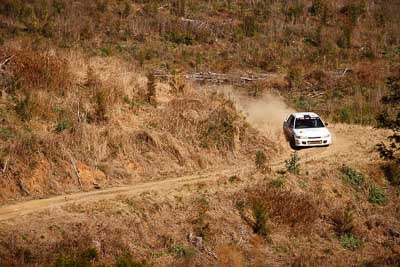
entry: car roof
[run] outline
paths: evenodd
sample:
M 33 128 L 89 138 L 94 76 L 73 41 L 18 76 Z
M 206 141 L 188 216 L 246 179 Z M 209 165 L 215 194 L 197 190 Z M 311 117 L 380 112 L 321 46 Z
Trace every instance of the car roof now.
M 296 113 L 291 114 L 296 118 L 304 118 L 304 116 L 317 117 L 319 118 L 319 115 L 315 114 L 317 113 L 311 112 L 300 112 Z

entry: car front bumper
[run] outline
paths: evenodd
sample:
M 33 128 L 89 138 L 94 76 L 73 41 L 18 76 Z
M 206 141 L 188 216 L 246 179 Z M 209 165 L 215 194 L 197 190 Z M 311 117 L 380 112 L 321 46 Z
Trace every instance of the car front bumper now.
M 331 145 L 332 143 L 332 137 L 329 137 L 327 138 L 309 139 L 295 138 L 295 145 L 299 147 L 305 147 L 320 146 L 324 146 Z

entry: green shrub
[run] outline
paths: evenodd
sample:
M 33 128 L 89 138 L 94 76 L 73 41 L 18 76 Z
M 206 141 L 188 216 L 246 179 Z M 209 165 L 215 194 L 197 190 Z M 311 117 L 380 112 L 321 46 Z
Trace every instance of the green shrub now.
M 351 250 L 354 250 L 360 247 L 362 243 L 361 240 L 360 240 L 353 235 L 354 234 L 349 233 L 347 234 L 345 234 L 340 237 L 340 242 L 342 245 L 344 247 Z
M 56 126 L 55 129 L 56 132 L 59 133 L 63 132 L 65 130 L 71 129 L 72 127 L 72 122 L 69 120 L 62 120 L 64 121 L 59 121 Z
M 93 261 L 98 260 L 98 253 L 96 249 L 94 248 L 90 248 L 83 252 L 83 253 L 81 258 L 88 261 Z
M 343 166 L 341 170 L 343 180 L 348 183 L 355 187 L 360 187 L 364 182 L 364 176 L 359 172 L 355 170 L 350 167 L 346 166 Z
M 332 220 L 334 225 L 334 229 L 338 236 L 342 236 L 346 234 L 352 234 L 352 233 L 354 226 L 353 222 L 354 220 L 353 212 L 348 208 L 347 207 L 344 211 L 340 209 L 335 211 L 333 215 Z
M 185 257 L 189 258 L 192 257 L 196 254 L 196 250 L 192 248 L 180 245 L 173 248 L 172 247 L 172 252 L 176 254 L 179 257 Z
M 370 188 L 369 189 L 369 196 L 368 201 L 373 204 L 380 205 L 385 205 L 387 202 L 387 198 L 385 193 L 383 189 L 379 187 L 378 188 L 375 184 L 371 184 Z
M 6 128 L 0 127 L 0 138 L 8 139 L 12 137 L 13 136 L 13 132 L 8 128 Z
M 350 108 L 348 107 L 344 107 L 339 110 L 339 118 L 340 122 L 349 123 L 350 123 L 353 115 L 352 116 L 352 112 Z
M 278 188 L 282 188 L 284 184 L 285 181 L 284 181 L 283 177 L 278 177 L 278 178 L 271 180 L 269 184 L 273 187 Z
M 96 249 L 94 248 L 90 248 L 86 250 L 78 257 L 74 258 L 70 256 L 60 255 L 57 257 L 53 265 L 55 267 L 90 267 L 94 266 L 93 263 L 98 260 L 98 253 Z
M 72 259 L 71 258 L 67 256 L 62 256 L 62 255 L 57 257 L 54 264 L 53 263 L 53 267 L 72 267 L 77 266 L 77 264 L 76 260 Z
M 100 56 L 105 57 L 107 57 L 111 55 L 111 49 L 107 47 L 102 47 L 104 48 L 100 48 L 100 52 L 99 50 Z
M 291 158 L 290 159 L 285 161 L 285 165 L 288 172 L 298 175 L 300 172 L 300 165 L 299 161 L 300 159 L 298 156 L 296 151 L 295 151 L 291 154 Z
M 265 237 L 268 235 L 268 231 L 266 226 L 266 222 L 267 216 L 265 207 L 259 202 L 254 202 L 252 206 L 252 213 L 254 220 L 253 229 L 254 233 L 258 234 L 261 236 Z

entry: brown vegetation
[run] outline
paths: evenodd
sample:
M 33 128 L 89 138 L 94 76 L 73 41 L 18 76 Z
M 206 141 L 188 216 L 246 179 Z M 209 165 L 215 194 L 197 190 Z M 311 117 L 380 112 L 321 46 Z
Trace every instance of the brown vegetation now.
M 38 1 L 2 0 L 0 4 L 0 204 L 61 194 L 152 181 L 181 176 L 184 183 L 187 174 L 212 169 L 219 170 L 218 174 L 197 184 L 189 183 L 179 188 L 167 188 L 157 182 L 152 190 L 112 198 L 61 204 L 46 211 L 0 222 L 0 266 L 94 266 L 101 264 L 124 266 L 244 266 L 280 265 L 289 266 L 333 265 L 399 266 L 400 260 L 399 167 L 392 162 L 382 167 L 374 146 L 389 134 L 371 127 L 333 125 L 334 145 L 320 150 L 299 151 L 290 161 L 286 143 L 280 142 L 282 117 L 293 110 L 265 94 L 271 90 L 284 97 L 289 105 L 297 110 L 313 110 L 330 121 L 351 124 L 376 125 L 376 115 L 396 110 L 400 44 L 400 1 L 326 1 L 318 0 L 274 1 L 176 0 L 172 1 L 100 0 L 42 0 Z M 222 94 L 201 90 L 207 88 L 184 79 L 191 73 L 203 73 L 220 72 L 215 83 L 235 83 L 227 89 L 243 92 L 249 102 L 232 101 Z M 221 170 L 234 165 L 252 170 L 227 176 Z M 380 101 L 391 89 L 394 93 L 394 106 L 385 105 Z M 398 156 L 393 148 L 384 150 L 388 158 Z M 248 111 L 247 117 L 236 108 Z
M 5 202 L 23 195 L 32 197 L 71 191 L 83 184 L 84 189 L 88 189 L 100 183 L 104 186 L 112 184 L 121 179 L 123 183 L 137 181 L 146 177 L 156 178 L 161 175 L 172 174 L 220 164 L 231 153 L 238 155 L 250 155 L 255 147 L 266 140 L 256 136 L 255 130 L 248 130 L 243 117 L 238 116 L 232 105 L 227 105 L 222 97 L 200 95 L 190 90 L 190 85 L 185 84 L 186 90 L 180 92 L 178 97 L 164 85 L 160 86 L 164 104 L 156 106 L 158 85 L 152 77 L 147 84 L 141 82 L 144 78 L 132 71 L 121 60 L 113 59 L 85 58 L 83 64 L 74 57 L 60 57 L 56 51 L 52 56 L 28 50 L 6 49 L 1 51 L 4 56 L 14 56 L 2 74 L 3 82 L 0 110 L 8 115 L 2 119 L 1 132 L 1 146 L 0 163 L 5 170 L 3 174 L 1 201 Z M 152 162 L 158 162 L 156 168 Z M 118 76 L 118 72 L 126 74 Z

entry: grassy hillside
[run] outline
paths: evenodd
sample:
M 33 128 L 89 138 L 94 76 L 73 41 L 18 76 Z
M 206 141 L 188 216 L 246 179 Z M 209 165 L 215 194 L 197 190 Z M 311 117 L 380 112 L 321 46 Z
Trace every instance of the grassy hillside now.
M 344 266 L 400 266 L 400 248 L 399 169 L 397 163 L 385 164 L 379 157 L 376 146 L 390 135 L 389 131 L 375 128 L 377 115 L 386 112 L 392 115 L 397 111 L 400 68 L 400 0 L 351 0 L 254 0 L 250 1 L 158 0 L 0 0 L 0 266 L 206 266 L 310 266 L 321 265 Z M 335 143 L 328 148 L 301 150 L 292 154 L 282 134 L 282 117 L 293 110 L 314 110 L 330 123 Z M 49 205 L 28 201 L 41 198 L 56 202 Z M 126 184 L 125 195 L 120 195 L 115 187 Z M 396 117 L 387 115 L 394 132 Z M 202 74 L 213 79 L 195 81 Z M 398 156 L 386 153 L 387 158 Z
M 287 77 L 284 84 L 261 83 L 253 85 L 260 91 L 268 87 L 278 87 L 288 95 L 288 100 L 299 109 L 319 111 L 331 120 L 352 123 L 373 124 L 375 115 L 381 111 L 379 100 L 385 89 L 385 78 L 393 73 L 399 62 L 400 46 L 399 2 L 394 0 L 386 1 L 226 1 L 177 0 L 173 1 L 110 1 L 106 0 L 86 1 L 43 0 L 35 1 L 6 0 L 0 3 L 1 25 L 1 43 L 8 44 L 12 40 L 22 40 L 23 45 L 40 51 L 58 47 L 65 51 L 79 49 L 89 56 L 97 55 L 102 57 L 117 56 L 136 66 L 146 69 L 173 72 L 178 69 L 187 72 L 210 71 L 228 73 L 254 73 L 277 72 Z
M 216 94 L 200 94 L 178 77 L 167 84 L 156 83 L 150 76 L 148 80 L 136 72 L 126 63 L 116 58 L 87 57 L 80 53 L 51 52 L 42 53 L 27 49 L 15 50 L 6 49 L 4 53 L 11 52 L 14 56 L 2 74 L 2 95 L 0 103 L 2 118 L 0 129 L 0 165 L 3 175 L 0 201 L 8 201 L 20 196 L 43 196 L 82 189 L 88 189 L 182 174 L 199 169 L 206 169 L 241 160 L 251 159 L 256 149 L 267 149 L 269 143 L 245 122 L 243 116 L 236 111 L 231 102 Z

